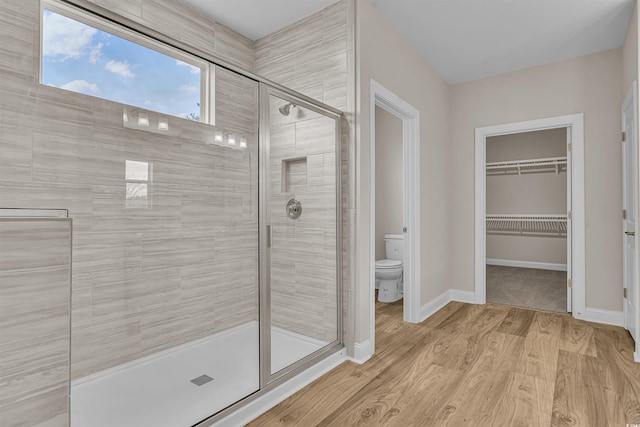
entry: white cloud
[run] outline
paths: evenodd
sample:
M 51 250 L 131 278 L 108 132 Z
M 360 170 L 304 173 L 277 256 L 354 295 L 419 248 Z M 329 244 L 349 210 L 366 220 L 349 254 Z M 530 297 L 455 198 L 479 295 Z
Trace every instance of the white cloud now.
M 92 65 L 93 64 L 97 63 L 102 55 L 102 51 L 103 43 L 98 43 L 97 45 L 90 47 L 89 54 L 89 61 Z
M 153 102 L 150 100 L 146 100 L 142 103 L 144 104 L 142 105 L 149 106 L 153 105 Z
M 200 68 L 182 61 L 180 60 L 176 60 L 176 64 L 180 66 L 185 66 L 190 68 L 190 73 L 193 74 L 198 74 L 202 71 L 201 70 Z
M 130 65 L 125 61 L 123 62 L 112 60 L 105 65 L 105 69 L 112 72 L 120 75 L 125 78 L 133 78 L 137 76 L 130 70 Z
M 90 95 L 97 95 L 101 93 L 100 89 L 98 88 L 97 84 L 88 82 L 84 80 L 73 80 L 59 87 L 64 89 L 85 94 Z
M 63 61 L 69 58 L 77 58 L 89 53 L 96 59 L 98 51 L 102 46 L 99 44 L 92 47 L 93 36 L 97 33 L 96 29 L 81 23 L 57 14 L 51 13 L 44 13 L 43 38 L 43 55 L 49 57 L 60 57 Z
M 180 85 L 178 88 L 179 91 L 184 92 L 196 92 L 198 89 L 195 85 L 187 84 L 183 85 Z

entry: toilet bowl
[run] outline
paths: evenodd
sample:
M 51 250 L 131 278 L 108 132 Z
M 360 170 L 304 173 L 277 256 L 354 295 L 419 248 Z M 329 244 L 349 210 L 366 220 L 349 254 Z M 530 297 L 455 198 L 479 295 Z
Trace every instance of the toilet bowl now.
M 384 235 L 385 245 L 385 251 L 387 259 L 379 260 L 375 262 L 375 275 L 376 287 L 378 290 L 378 301 L 383 302 L 393 302 L 397 301 L 403 297 L 403 265 L 402 261 L 403 235 Z
M 376 286 L 378 289 L 378 301 L 383 302 L 395 302 L 402 298 L 402 275 L 403 269 L 401 261 L 393 260 L 378 260 L 375 265 L 375 270 Z

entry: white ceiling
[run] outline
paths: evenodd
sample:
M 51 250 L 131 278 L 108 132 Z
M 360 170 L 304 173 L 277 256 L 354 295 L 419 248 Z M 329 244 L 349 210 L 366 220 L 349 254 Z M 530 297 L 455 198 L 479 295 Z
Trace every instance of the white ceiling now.
M 181 0 L 207 16 L 253 40 L 257 40 L 308 16 L 336 2 L 338 0 Z
M 392 26 L 417 50 L 445 81 L 454 84 L 619 47 L 623 43 L 635 0 L 370 0 Z M 181 0 L 208 16 L 250 38 L 256 40 L 328 6 L 337 0 Z
M 453 84 L 584 55 L 622 46 L 635 0 L 371 0 L 386 19 L 426 60 L 445 81 Z

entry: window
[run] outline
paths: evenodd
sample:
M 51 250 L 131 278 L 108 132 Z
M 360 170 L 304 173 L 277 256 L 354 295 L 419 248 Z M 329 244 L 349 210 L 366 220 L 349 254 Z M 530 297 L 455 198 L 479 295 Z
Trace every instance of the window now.
M 41 83 L 60 88 L 191 120 L 214 123 L 208 113 L 208 98 L 209 67 L 206 62 L 108 22 L 53 1 L 44 1 L 42 13 Z
M 151 165 L 149 162 L 126 160 L 125 165 L 125 194 L 126 208 L 151 208 Z

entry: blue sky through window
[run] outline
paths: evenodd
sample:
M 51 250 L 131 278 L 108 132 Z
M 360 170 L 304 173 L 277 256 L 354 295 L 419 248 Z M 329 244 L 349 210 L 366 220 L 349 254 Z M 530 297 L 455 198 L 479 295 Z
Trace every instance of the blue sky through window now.
M 168 114 L 181 117 L 200 117 L 200 99 L 201 69 L 193 65 L 50 11 L 43 10 L 42 83 L 48 85 Z

